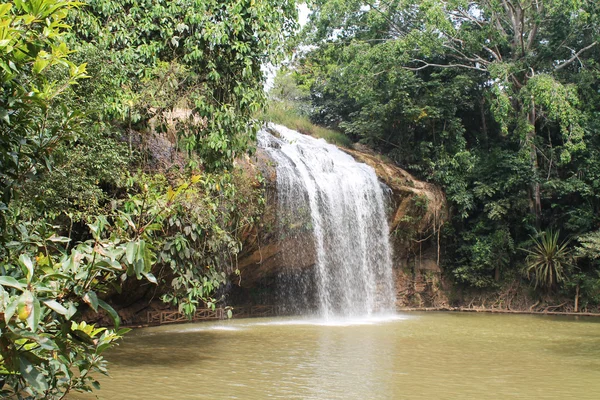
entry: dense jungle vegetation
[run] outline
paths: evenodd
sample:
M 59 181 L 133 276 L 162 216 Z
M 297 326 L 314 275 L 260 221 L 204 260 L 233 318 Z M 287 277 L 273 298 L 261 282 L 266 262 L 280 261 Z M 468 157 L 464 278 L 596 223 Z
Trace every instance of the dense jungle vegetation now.
M 599 140 L 600 4 L 591 0 L 390 0 L 380 1 L 316 0 L 308 24 L 304 27 L 293 62 L 277 77 L 272 96 L 286 103 L 286 107 L 320 125 L 341 132 L 350 141 L 368 144 L 420 178 L 442 185 L 451 208 L 451 222 L 444 225 L 444 272 L 459 286 L 490 292 L 507 282 L 530 280 L 538 293 L 555 299 L 567 295 L 576 310 L 600 302 L 600 224 L 600 144 Z
M 215 306 L 214 292 L 235 269 L 235 257 L 240 248 L 240 233 L 257 217 L 262 206 L 262 193 L 256 176 L 236 166 L 234 160 L 252 149 L 260 123 L 254 116 L 265 101 L 261 65 L 282 58 L 284 38 L 296 29 L 296 4 L 290 0 L 185 1 L 87 0 L 18 0 L 0 3 L 0 322 L 0 397 L 62 399 L 71 391 L 87 391 L 99 385 L 91 374 L 107 372 L 102 353 L 126 332 L 112 306 L 105 302 L 106 296 L 120 291 L 127 280 L 140 280 L 139 285 L 162 286 L 163 299 L 190 315 L 198 305 Z M 114 330 L 85 323 L 84 309 L 105 309 L 114 319 Z
M 264 200 L 259 178 L 234 162 L 252 151 L 261 121 L 256 117 L 266 102 L 262 65 L 282 61 L 296 27 L 296 3 L 291 0 L 82 0 L 13 0 L 0 5 L 0 397 L 64 399 L 70 391 L 88 391 L 98 386 L 93 373 L 107 373 L 102 353 L 124 334 L 117 312 L 105 300 L 133 282 L 152 291 L 159 287 L 163 300 L 191 315 L 197 307 L 219 302 L 215 290 L 234 274 L 243 232 L 259 218 Z M 292 40 L 297 52 L 278 76 L 272 95 L 286 112 L 310 118 L 328 139 L 343 145 L 361 141 L 419 177 L 442 186 L 451 208 L 450 221 L 443 225 L 444 271 L 455 285 L 489 292 L 510 281 L 524 281 L 542 297 L 575 299 L 575 310 L 600 304 L 600 107 L 600 5 L 593 0 L 391 0 L 372 2 L 349 0 L 314 0 L 308 25 Z M 113 316 L 114 329 L 94 326 L 85 316 L 100 309 Z

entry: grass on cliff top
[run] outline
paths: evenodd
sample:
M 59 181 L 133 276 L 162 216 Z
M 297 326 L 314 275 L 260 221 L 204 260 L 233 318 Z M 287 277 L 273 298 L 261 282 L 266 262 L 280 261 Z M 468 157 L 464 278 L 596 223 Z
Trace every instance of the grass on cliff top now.
M 317 138 L 323 138 L 329 143 L 342 147 L 348 148 L 352 148 L 352 141 L 346 136 L 339 132 L 313 124 L 306 116 L 300 115 L 294 107 L 285 103 L 272 101 L 265 112 L 261 116 L 263 120 L 286 126 L 286 127 Z

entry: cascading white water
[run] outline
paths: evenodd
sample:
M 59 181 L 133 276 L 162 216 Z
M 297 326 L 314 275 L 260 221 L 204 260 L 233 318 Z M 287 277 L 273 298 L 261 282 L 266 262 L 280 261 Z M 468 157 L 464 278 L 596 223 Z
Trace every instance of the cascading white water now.
M 276 163 L 279 224 L 290 231 L 312 231 L 312 242 L 305 245 L 314 245 L 315 261 L 314 276 L 311 281 L 316 287 L 316 299 L 319 314 L 326 318 L 337 316 L 362 316 L 380 312 L 392 311 L 394 306 L 393 275 L 384 190 L 372 168 L 356 161 L 349 155 L 322 140 L 308 136 L 279 125 L 269 125 L 270 130 L 277 134 L 279 139 L 263 129 L 259 134 L 259 145 L 265 149 Z

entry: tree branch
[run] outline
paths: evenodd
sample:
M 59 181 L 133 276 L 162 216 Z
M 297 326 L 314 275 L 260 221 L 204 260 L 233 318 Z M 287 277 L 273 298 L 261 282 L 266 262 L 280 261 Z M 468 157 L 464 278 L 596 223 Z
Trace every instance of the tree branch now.
M 490 48 L 486 46 L 483 46 L 483 49 L 489 52 L 497 61 L 501 62 L 502 60 L 502 58 L 500 54 Z
M 443 48 L 444 47 L 457 54 L 449 54 L 454 58 L 455 58 L 464 62 L 479 63 L 485 65 L 489 65 L 490 61 L 483 58 L 477 54 L 473 54 L 473 58 L 468 56 L 458 48 L 451 44 L 443 44 Z M 462 44 L 462 41 L 459 40 L 447 35 L 444 35 L 450 40 L 457 43 Z M 498 59 L 497 55 L 492 52 L 491 49 L 487 50 L 491 51 L 495 58 Z
M 525 28 L 525 12 L 521 7 L 520 14 L 520 28 L 519 35 L 521 47 L 522 56 L 524 57 L 526 54 L 526 50 L 524 38 Z
M 423 60 L 415 59 L 411 61 L 424 64 L 419 67 L 407 67 L 405 66 L 401 68 L 413 71 L 417 71 L 425 69 L 430 67 L 447 68 L 463 68 L 475 70 L 483 72 L 487 72 L 487 69 L 476 66 L 474 66 L 463 64 L 441 64 L 429 63 Z
M 529 51 L 532 47 L 538 32 L 539 26 L 539 20 L 536 20 L 529 34 L 526 50 Z M 536 0 L 535 4 L 536 6 L 536 11 L 537 15 L 541 17 L 543 14 L 544 10 L 544 6 L 543 2 L 541 3 L 540 3 Z
M 469 13 L 464 10 L 459 8 L 457 12 L 450 12 L 449 14 L 453 16 L 458 19 L 467 20 L 472 22 L 476 24 L 479 28 L 483 28 L 483 24 L 487 24 L 487 21 L 479 20 L 473 16 L 468 14 Z
M 580 55 L 584 52 L 592 48 L 598 44 L 598 41 L 596 41 L 591 44 L 581 49 L 576 53 L 569 59 L 562 63 L 556 66 L 555 65 L 555 70 L 560 70 L 564 68 L 572 63 L 576 60 L 577 60 Z
M 500 18 L 496 12 L 492 11 L 491 21 L 492 20 L 494 24 L 495 22 L 496 28 L 503 34 L 501 35 L 507 36 L 507 35 L 506 31 L 502 25 L 503 20 Z M 507 22 L 505 21 L 504 21 L 505 23 Z

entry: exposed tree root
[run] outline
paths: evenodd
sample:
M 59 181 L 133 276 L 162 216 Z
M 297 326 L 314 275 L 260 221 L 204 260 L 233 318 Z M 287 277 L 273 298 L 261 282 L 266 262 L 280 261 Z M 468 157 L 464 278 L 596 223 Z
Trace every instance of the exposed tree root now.
M 452 307 L 415 307 L 411 308 L 400 308 L 396 311 L 403 312 L 476 312 L 487 313 L 510 314 L 544 315 L 567 316 L 579 316 L 600 317 L 600 313 L 582 312 L 569 312 L 547 311 L 530 311 L 512 310 L 502 309 L 480 308 Z M 555 307 L 560 307 L 561 305 Z
M 538 300 L 538 301 L 529 307 L 529 311 L 533 311 L 540 303 L 540 300 Z

